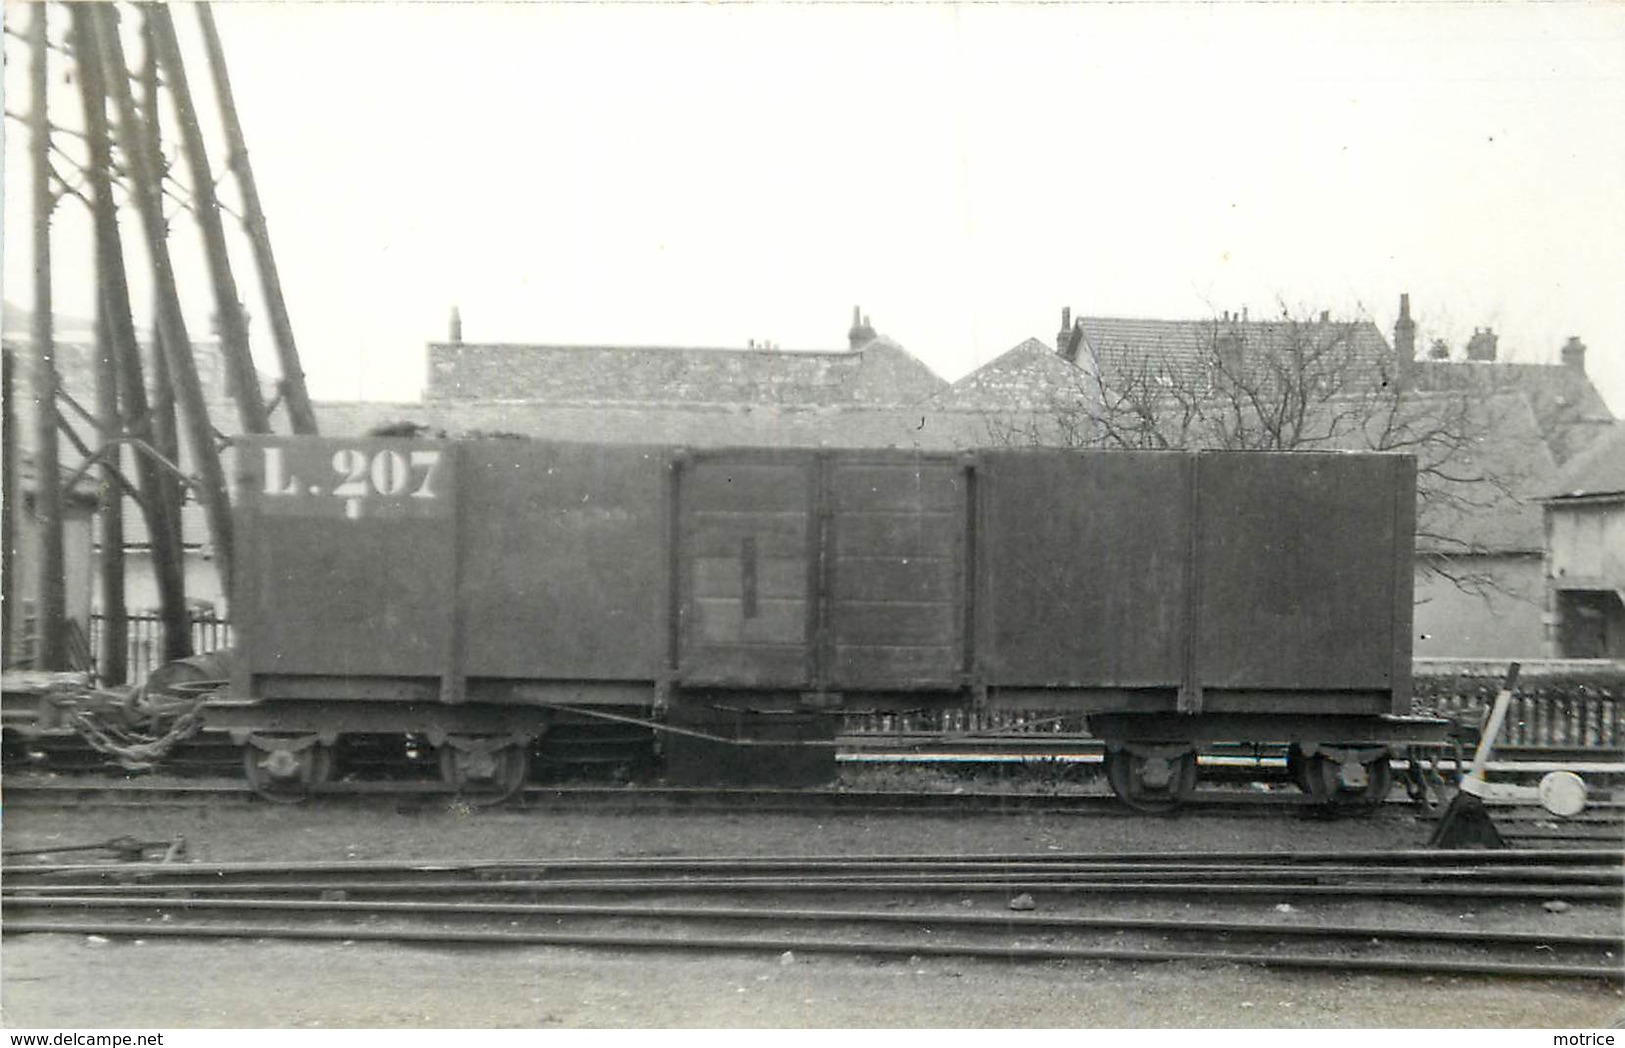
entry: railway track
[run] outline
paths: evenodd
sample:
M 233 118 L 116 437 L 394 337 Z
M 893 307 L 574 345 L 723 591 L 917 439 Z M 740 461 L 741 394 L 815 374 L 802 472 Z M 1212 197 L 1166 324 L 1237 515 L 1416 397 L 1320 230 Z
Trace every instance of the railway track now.
M 579 785 L 553 786 L 531 785 L 511 804 L 559 810 L 632 811 L 755 811 L 789 813 L 824 813 L 838 811 L 893 813 L 1052 812 L 1136 816 L 1109 795 L 1077 792 L 963 791 L 954 792 L 894 790 Z M 79 776 L 38 779 L 14 776 L 0 783 L 6 802 L 17 807 L 61 807 L 102 805 L 165 806 L 263 803 L 245 783 L 225 781 L 174 781 L 161 783 Z M 314 791 L 322 803 L 379 804 L 456 802 L 458 791 L 436 781 L 404 781 L 328 783 Z M 1194 811 L 1263 814 L 1317 811 L 1309 798 L 1292 793 L 1238 792 L 1232 794 L 1199 796 L 1189 805 Z
M 614 786 L 610 785 L 531 786 L 505 806 L 552 811 L 581 811 L 651 814 L 729 812 L 826 815 L 841 813 L 940 815 L 1055 814 L 1113 818 L 1143 818 L 1108 794 L 1075 792 L 933 791 L 727 787 Z M 14 774 L 0 781 L 0 792 L 11 809 L 131 808 L 249 806 L 264 803 L 242 781 L 164 781 L 73 776 L 48 778 Z M 1504 836 L 1521 848 L 1561 844 L 1606 846 L 1625 839 L 1625 803 L 1605 799 L 1574 818 L 1558 819 L 1535 807 L 1494 805 L 1494 817 Z M 422 807 L 461 803 L 458 793 L 442 784 L 428 781 L 338 782 L 323 786 L 319 802 L 362 812 L 383 807 Z M 1284 789 L 1212 791 L 1198 794 L 1187 807 L 1188 814 L 1247 818 L 1333 818 L 1304 795 Z M 1398 793 L 1384 807 L 1399 813 L 1421 810 Z
M 0 902 L 4 934 L 54 933 L 126 938 L 250 939 L 785 953 L 1139 963 L 1191 961 L 1299 969 L 1621 980 L 1619 915 L 1625 884 L 1620 850 L 1486 852 L 909 855 L 570 859 L 537 862 L 41 865 L 7 867 Z M 1471 902 L 1481 926 L 1407 926 L 1348 919 L 1338 908 L 1369 898 Z M 1558 898 L 1573 908 L 1559 929 L 1532 931 L 1491 927 L 1493 908 L 1527 906 Z M 1172 897 L 1222 912 L 1146 913 L 1145 900 Z

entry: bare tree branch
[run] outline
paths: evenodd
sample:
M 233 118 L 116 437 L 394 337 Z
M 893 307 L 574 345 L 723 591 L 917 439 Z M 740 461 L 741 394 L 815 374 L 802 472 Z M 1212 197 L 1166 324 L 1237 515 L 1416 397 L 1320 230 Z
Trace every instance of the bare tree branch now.
M 997 444 L 1119 449 L 1324 450 L 1399 452 L 1416 457 L 1418 482 L 1418 551 L 1425 571 L 1481 596 L 1497 585 L 1489 573 L 1473 567 L 1473 558 L 1492 552 L 1475 526 L 1506 506 L 1529 479 L 1507 463 L 1518 457 L 1492 453 L 1500 422 L 1497 405 L 1464 393 L 1420 393 L 1407 389 L 1392 354 L 1367 320 L 1306 319 L 1283 307 L 1280 319 L 1249 322 L 1227 316 L 1202 323 L 1196 348 L 1088 344 L 1068 378 L 1052 386 L 1047 405 L 1029 417 L 989 418 L 988 438 Z

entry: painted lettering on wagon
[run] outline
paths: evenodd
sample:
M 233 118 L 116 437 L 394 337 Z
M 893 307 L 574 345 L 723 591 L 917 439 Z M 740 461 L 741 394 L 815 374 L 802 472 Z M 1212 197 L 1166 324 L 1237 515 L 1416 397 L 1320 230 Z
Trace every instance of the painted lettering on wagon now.
M 346 518 L 360 519 L 362 500 L 370 498 L 434 500 L 440 497 L 438 482 L 443 453 L 436 449 L 418 449 L 409 451 L 387 448 L 370 451 L 358 448 L 342 448 L 333 452 L 330 460 L 331 474 L 323 476 L 305 476 L 294 471 L 282 446 L 268 446 L 263 449 L 263 497 L 279 500 L 342 500 Z

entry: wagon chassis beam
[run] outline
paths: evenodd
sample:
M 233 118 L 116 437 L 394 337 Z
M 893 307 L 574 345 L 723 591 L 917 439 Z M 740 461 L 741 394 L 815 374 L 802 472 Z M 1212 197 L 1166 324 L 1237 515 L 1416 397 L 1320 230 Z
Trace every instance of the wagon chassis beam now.
M 682 736 L 711 742 L 744 747 L 800 747 L 836 749 L 839 744 L 836 739 L 788 740 L 739 739 L 693 729 L 680 727 L 647 718 L 558 703 L 534 702 L 535 707 L 591 718 L 643 727 L 659 733 Z

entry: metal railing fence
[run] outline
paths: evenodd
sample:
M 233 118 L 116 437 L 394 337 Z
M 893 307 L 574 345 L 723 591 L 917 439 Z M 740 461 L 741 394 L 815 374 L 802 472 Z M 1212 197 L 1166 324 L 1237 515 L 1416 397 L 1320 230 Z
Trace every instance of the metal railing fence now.
M 129 614 L 126 619 L 128 626 L 127 659 L 129 680 L 124 682 L 99 680 L 101 685 L 140 684 L 164 661 L 165 642 L 164 625 L 160 616 L 155 613 Z M 200 654 L 232 646 L 232 627 L 228 620 L 208 611 L 196 613 L 191 617 L 190 627 L 193 653 Z M 89 652 L 99 652 L 102 634 L 106 627 L 106 617 L 94 612 L 90 618 Z

